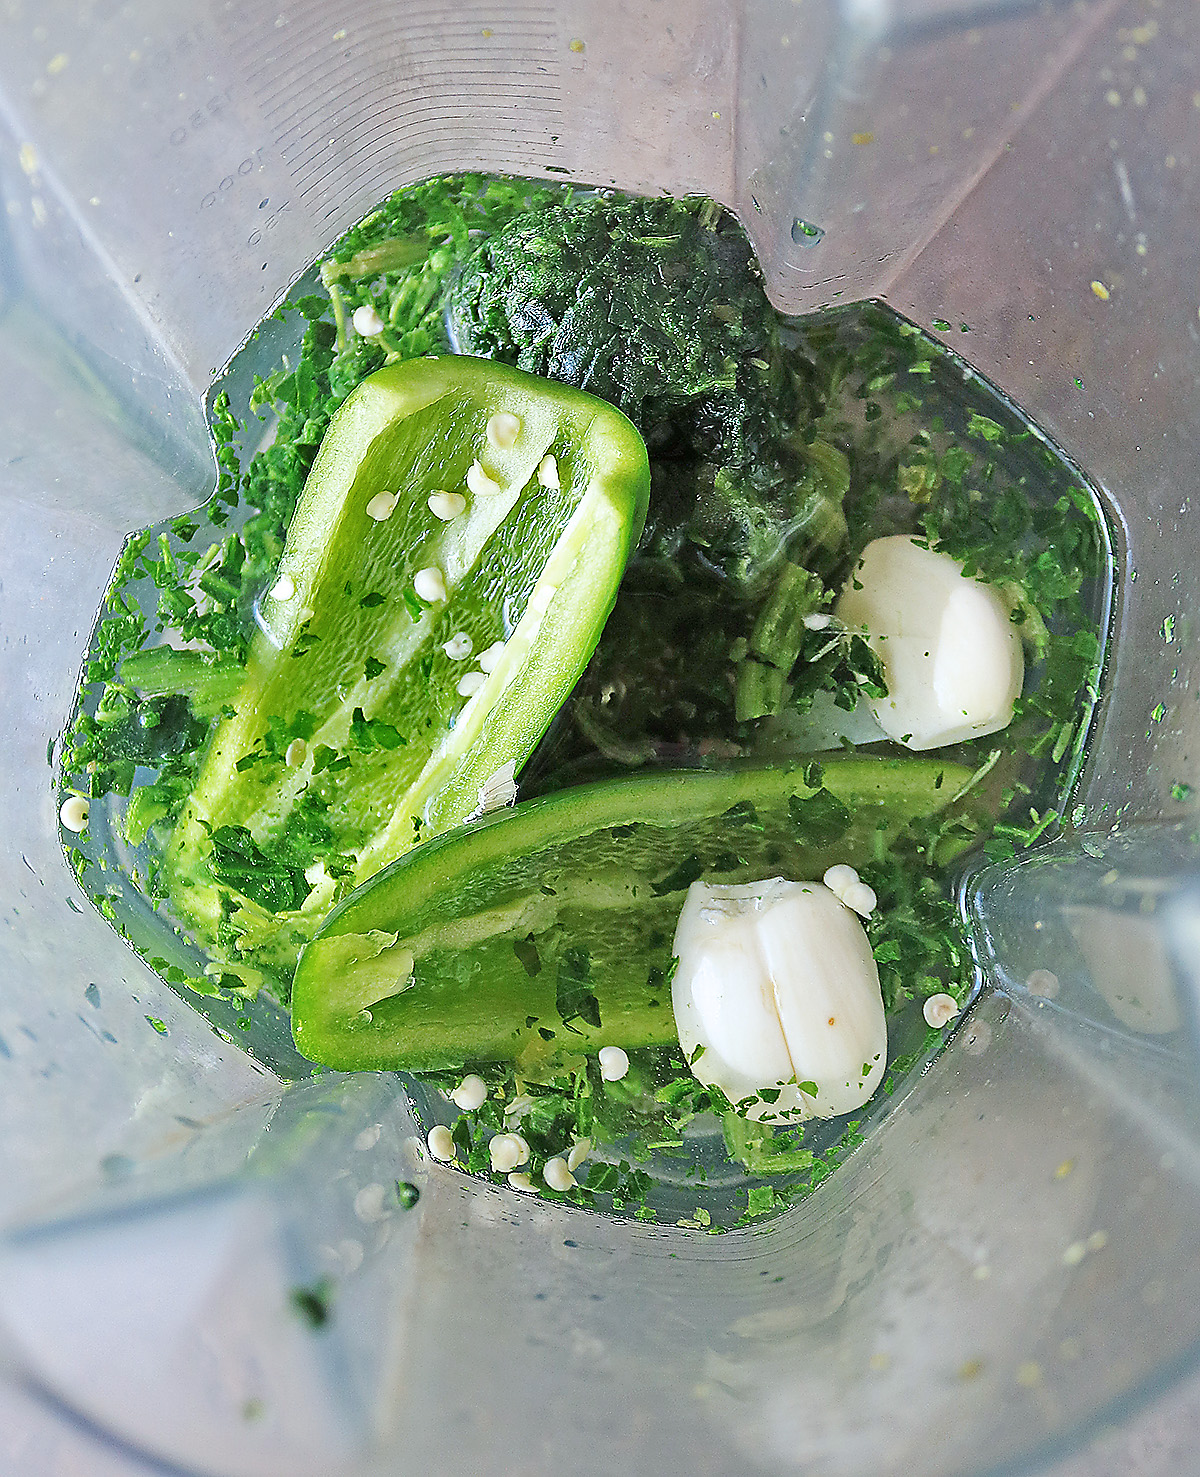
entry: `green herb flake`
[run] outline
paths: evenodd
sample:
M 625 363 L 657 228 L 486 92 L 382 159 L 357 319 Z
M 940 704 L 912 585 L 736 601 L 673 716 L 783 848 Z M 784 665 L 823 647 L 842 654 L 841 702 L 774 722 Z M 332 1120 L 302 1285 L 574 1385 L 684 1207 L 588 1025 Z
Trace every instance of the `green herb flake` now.
M 393 750 L 407 744 L 407 740 L 396 727 L 382 720 L 366 718 L 362 707 L 356 707 L 352 714 L 349 736 L 351 747 L 361 752 L 368 752 L 379 749 Z
M 565 950 L 559 965 L 556 983 L 556 1008 L 563 1023 L 571 1029 L 570 1023 L 578 1019 L 598 1029 L 601 1023 L 599 1002 L 591 986 L 590 976 L 591 966 L 588 951 L 580 946 L 570 946 Z
M 789 813 L 799 835 L 806 845 L 824 847 L 834 844 L 846 834 L 852 824 L 852 817 L 846 805 L 828 790 L 822 787 L 809 796 L 791 795 L 788 805 Z
M 657 882 L 651 884 L 651 891 L 654 896 L 661 896 L 686 890 L 704 874 L 705 865 L 698 855 L 693 853 L 686 857 L 674 868 Z
M 309 1328 L 315 1331 L 324 1328 L 331 1318 L 333 1285 L 329 1278 L 322 1278 L 311 1286 L 293 1288 L 289 1295 L 289 1302 L 293 1310 Z
M 514 940 L 512 947 L 516 956 L 529 977 L 536 977 L 541 971 L 541 959 L 532 933 L 525 937 Z M 532 1025 L 531 1019 L 526 1025 Z
M 768 1213 L 775 1207 L 776 1199 L 775 1192 L 771 1184 L 751 1185 L 747 1192 L 747 1203 L 746 1218 L 755 1218 Z
M 304 866 L 290 864 L 284 857 L 269 854 L 259 847 L 244 827 L 225 825 L 214 830 L 210 838 L 212 848 L 210 862 L 214 878 L 272 913 L 300 908 L 310 889 L 304 875 Z

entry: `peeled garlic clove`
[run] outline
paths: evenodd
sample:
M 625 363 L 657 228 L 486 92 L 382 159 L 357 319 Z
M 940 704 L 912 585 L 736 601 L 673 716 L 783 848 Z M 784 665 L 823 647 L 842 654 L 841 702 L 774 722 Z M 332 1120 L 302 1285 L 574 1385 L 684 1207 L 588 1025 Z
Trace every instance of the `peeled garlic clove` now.
M 679 961 L 672 984 L 675 1019 L 681 1045 L 699 1081 L 719 1086 L 734 1103 L 778 1089 L 777 1101 L 758 1100 L 747 1107 L 749 1117 L 768 1122 L 793 1122 L 802 1117 L 830 1117 L 855 1110 L 871 1097 L 885 1070 L 887 1037 L 879 980 L 869 942 L 856 916 L 823 884 L 775 878 L 747 885 L 692 884 L 676 929 L 674 951 Z
M 835 607 L 836 616 L 850 629 L 865 629 L 867 640 L 884 667 L 887 697 L 868 700 L 877 722 L 889 736 L 914 750 L 925 750 L 1000 731 L 1009 724 L 1024 680 L 1023 650 L 1009 610 L 995 588 L 963 573 L 963 565 L 948 554 L 923 547 L 909 536 L 891 536 L 868 543 Z

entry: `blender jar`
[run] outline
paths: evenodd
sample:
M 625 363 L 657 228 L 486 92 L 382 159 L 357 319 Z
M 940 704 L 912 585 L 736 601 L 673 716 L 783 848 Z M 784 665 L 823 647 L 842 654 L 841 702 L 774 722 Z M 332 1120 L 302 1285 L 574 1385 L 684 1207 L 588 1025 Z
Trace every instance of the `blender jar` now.
M 0 853 L 0 1090 L 4 1104 L 0 1324 L 7 1457 L 21 1471 L 272 1473 L 661 1470 L 694 1473 L 944 1474 L 1046 1467 L 1190 1372 L 1200 1340 L 1200 1128 L 1197 1101 L 1194 617 L 1200 562 L 1190 498 L 1200 436 L 1197 16 L 1147 0 L 958 6 L 933 0 L 464 4 L 97 0 L 81 7 L 13 0 L 0 49 L 0 693 L 8 723 L 0 776 L 9 841 Z M 204 500 L 214 481 L 202 397 L 247 334 L 334 238 L 397 184 L 463 167 L 713 196 L 735 209 L 756 246 L 775 304 L 789 314 L 875 296 L 939 334 L 1062 446 L 1100 489 L 1116 539 L 1117 591 L 1109 666 L 1085 769 L 1060 838 L 973 878 L 963 898 L 986 986 L 965 1026 L 832 1178 L 777 1220 L 714 1237 L 537 1203 L 424 1162 L 395 1081 L 375 1073 L 286 1084 L 177 999 L 78 896 L 58 843 L 50 748 L 68 718 L 86 636 L 125 534 Z M 332 1284 L 334 1315 L 318 1329 L 293 1316 L 293 1290 Z M 422 1191 L 409 1211 L 389 1191 L 398 1177 Z

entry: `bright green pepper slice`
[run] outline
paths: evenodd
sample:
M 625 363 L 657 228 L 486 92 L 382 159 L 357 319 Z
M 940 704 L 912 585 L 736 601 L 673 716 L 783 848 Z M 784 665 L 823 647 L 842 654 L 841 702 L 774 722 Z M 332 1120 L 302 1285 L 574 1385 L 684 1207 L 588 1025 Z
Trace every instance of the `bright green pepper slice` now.
M 685 891 L 692 881 L 745 882 L 773 875 L 818 879 L 833 862 L 861 865 L 880 856 L 909 821 L 942 810 L 969 779 L 969 770 L 942 761 L 871 758 L 809 764 L 708 771 L 646 772 L 534 799 L 427 842 L 377 875 L 338 907 L 301 957 L 293 988 L 292 1021 L 295 1044 L 308 1057 L 339 1069 L 438 1070 L 492 1060 L 516 1060 L 526 1070 L 608 1044 L 631 1048 L 676 1041 L 670 986 L 672 939 Z
M 167 874 L 173 905 L 207 943 L 216 940 L 250 983 L 261 968 L 286 981 L 298 951 L 338 897 L 421 840 L 461 821 L 478 808 L 481 785 L 506 764 L 519 770 L 576 681 L 598 640 L 646 513 L 649 479 L 645 445 L 626 417 L 594 397 L 489 361 L 453 356 L 409 361 L 378 371 L 358 386 L 330 423 L 291 523 L 275 583 L 259 602 L 260 625 L 240 687 L 209 742 L 200 775 L 168 849 Z

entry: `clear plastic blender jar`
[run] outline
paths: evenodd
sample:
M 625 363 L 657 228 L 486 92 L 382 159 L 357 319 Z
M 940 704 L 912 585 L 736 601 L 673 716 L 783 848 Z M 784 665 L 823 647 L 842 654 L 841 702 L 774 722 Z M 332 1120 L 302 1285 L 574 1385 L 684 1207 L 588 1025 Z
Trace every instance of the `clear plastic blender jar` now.
M 0 1024 L 5 1244 L 0 1309 L 8 1411 L 0 1446 L 17 1472 L 182 1470 L 221 1474 L 664 1470 L 694 1473 L 942 1474 L 1042 1468 L 1185 1377 L 1200 1339 L 1195 726 L 1192 639 L 1200 565 L 1190 502 L 1200 434 L 1197 17 L 1180 6 L 1097 2 L 1051 7 L 851 3 L 529 5 L 99 3 L 9 7 L 0 54 L 0 449 L 0 696 L 5 712 Z M 214 480 L 202 398 L 239 343 L 332 239 L 399 183 L 462 167 L 712 195 L 738 211 L 785 312 L 878 296 L 944 338 L 1068 451 L 1101 490 L 1118 544 L 1112 653 L 1086 769 L 1062 837 L 973 879 L 966 904 L 987 987 L 969 1022 L 834 1177 L 779 1220 L 714 1238 L 533 1203 L 413 1159 L 411 1117 L 391 1078 L 367 1075 L 284 1085 L 175 997 L 78 898 L 59 848 L 49 747 L 68 716 L 87 633 L 125 534 L 205 499 Z M 288 1313 L 288 1290 L 325 1276 L 338 1281 L 337 1314 L 317 1337 Z M 403 1213 L 385 1194 L 399 1174 L 420 1182 L 419 1208 Z

